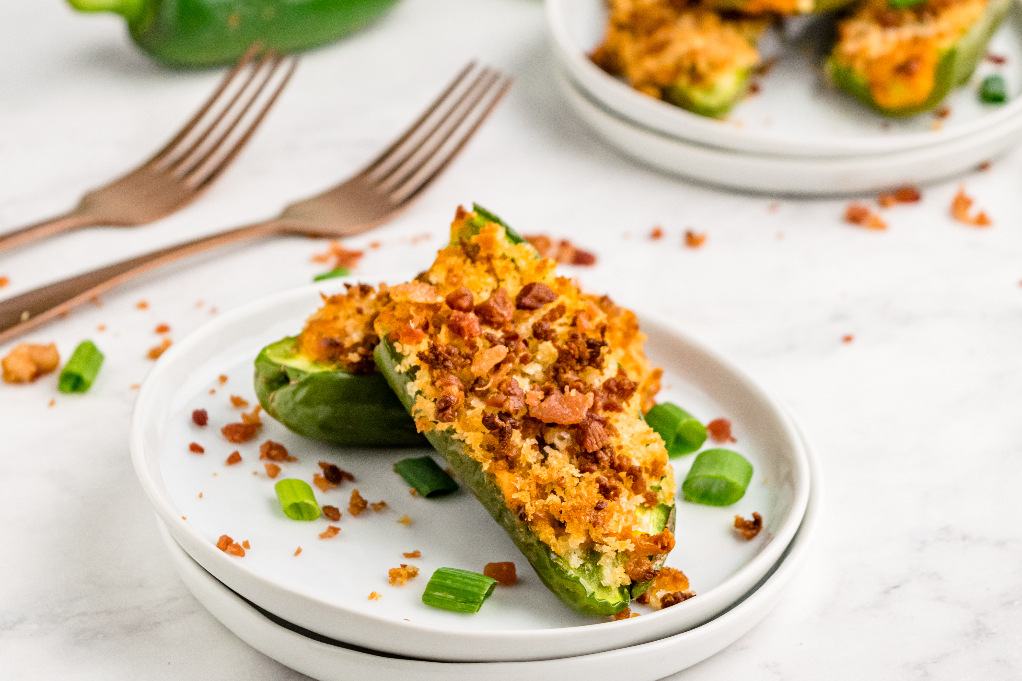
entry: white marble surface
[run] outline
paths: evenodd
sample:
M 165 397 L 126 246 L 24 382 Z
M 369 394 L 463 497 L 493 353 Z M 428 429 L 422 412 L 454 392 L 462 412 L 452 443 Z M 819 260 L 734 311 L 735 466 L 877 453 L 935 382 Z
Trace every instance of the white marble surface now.
M 1022 677 L 1022 545 L 1017 502 L 1022 476 L 1022 353 L 1021 153 L 1016 152 L 962 181 L 996 224 L 985 231 L 953 223 L 947 211 L 957 183 L 926 187 L 922 204 L 888 210 L 889 231 L 868 233 L 840 221 L 845 201 L 785 201 L 734 195 L 661 176 L 617 157 L 583 130 L 554 94 L 540 5 L 533 0 L 404 0 L 387 19 L 356 39 L 307 55 L 281 102 L 241 159 L 205 199 L 156 225 L 129 231 L 93 229 L 0 257 L 0 276 L 11 277 L 5 296 L 151 248 L 274 214 L 286 201 L 315 192 L 346 176 L 408 122 L 467 58 L 478 57 L 511 71 L 518 80 L 509 98 L 444 178 L 403 218 L 351 244 L 384 243 L 368 253 L 357 271 L 367 279 L 428 263 L 457 204 L 479 201 L 524 230 L 566 236 L 599 253 L 600 265 L 577 273 L 590 288 L 676 316 L 691 330 L 728 353 L 790 401 L 822 452 L 826 482 L 825 527 L 796 587 L 771 616 L 733 647 L 678 676 L 683 679 L 1013 679 Z M 65 358 L 82 338 L 93 338 L 108 357 L 97 384 L 85 397 L 60 396 L 53 375 L 27 387 L 0 386 L 0 679 L 282 679 L 300 676 L 245 646 L 202 609 L 173 574 L 128 459 L 126 435 L 136 385 L 151 367 L 145 351 L 159 341 L 153 327 L 168 322 L 179 339 L 208 319 L 212 305 L 222 311 L 309 280 L 320 268 L 309 260 L 323 245 L 301 239 L 280 239 L 160 272 L 31 335 L 31 340 L 56 342 Z M 152 64 L 129 44 L 116 17 L 76 17 L 57 0 L 5 0 L 0 50 L 0 231 L 67 209 L 84 190 L 126 169 L 157 147 L 210 91 L 219 74 L 169 72 Z M 686 227 L 708 233 L 706 246 L 695 252 L 679 245 Z M 654 244 L 645 237 L 659 223 L 667 238 Z

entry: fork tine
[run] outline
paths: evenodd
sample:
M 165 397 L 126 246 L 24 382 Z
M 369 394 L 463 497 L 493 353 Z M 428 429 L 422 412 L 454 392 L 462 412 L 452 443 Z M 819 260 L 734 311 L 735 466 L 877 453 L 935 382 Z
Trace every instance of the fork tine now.
M 205 153 L 203 148 L 214 135 L 221 136 L 220 128 L 229 115 L 234 120 L 228 124 L 227 135 L 237 123 L 261 92 L 267 81 L 279 63 L 281 57 L 271 49 L 254 65 L 245 81 L 237 90 L 231 99 L 190 145 L 185 151 L 180 154 L 163 169 L 184 177 L 195 168 L 194 160 L 196 156 Z M 263 74 L 268 64 L 271 73 L 267 76 Z M 188 170 L 178 172 L 187 162 Z M 242 107 L 240 113 L 236 112 L 239 102 Z M 249 92 L 254 86 L 255 92 Z
M 204 189 L 218 178 L 221 173 L 230 165 L 247 143 L 266 115 L 290 79 L 298 64 L 297 58 L 290 58 L 288 68 L 275 89 L 265 102 L 262 108 L 250 123 L 248 127 L 235 143 L 211 169 L 200 179 L 195 182 L 196 189 L 200 191 Z M 196 174 L 192 173 L 186 179 L 190 182 L 196 179 Z M 207 164 L 203 163 L 196 166 L 198 168 Z M 227 139 L 225 135 L 222 141 Z
M 273 79 L 275 73 L 284 60 L 282 55 L 274 53 L 270 58 L 272 61 L 266 73 L 238 112 L 233 115 L 233 119 L 227 124 L 226 128 L 216 132 L 216 139 L 200 151 L 201 155 L 195 159 L 189 159 L 189 167 L 181 173 L 181 177 L 186 181 L 195 176 L 198 171 L 208 164 L 242 121 Z
M 236 76 L 252 61 L 261 49 L 260 43 L 256 42 L 249 47 L 237 64 L 230 69 L 216 90 L 198 111 L 173 138 L 151 157 L 144 165 L 152 165 L 160 162 L 185 139 L 214 105 L 219 98 L 227 89 Z
M 455 78 L 450 84 L 415 122 L 391 145 L 387 148 L 368 165 L 363 169 L 362 174 L 367 174 L 373 172 L 399 148 L 413 136 L 418 130 L 456 89 L 463 80 L 476 65 L 476 61 L 471 61 Z
M 467 143 L 500 102 L 506 94 L 512 83 L 512 78 L 504 77 L 500 82 L 500 87 L 475 121 L 461 137 L 457 143 L 440 162 L 435 169 L 398 201 L 398 206 L 403 207 L 413 200 L 438 177 L 463 149 Z
M 458 97 L 451 106 L 447 108 L 441 116 L 414 146 L 391 165 L 379 177 L 375 178 L 377 183 L 384 184 L 403 166 L 423 149 L 437 133 L 447 128 L 452 116 L 461 109 L 466 100 L 482 86 L 484 91 L 488 85 L 487 81 L 496 77 L 495 72 L 488 68 L 484 68 Z

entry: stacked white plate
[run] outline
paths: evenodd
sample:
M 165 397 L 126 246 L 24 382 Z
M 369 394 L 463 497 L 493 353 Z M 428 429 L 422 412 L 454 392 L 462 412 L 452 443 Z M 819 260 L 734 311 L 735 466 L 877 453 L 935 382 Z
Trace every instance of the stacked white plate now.
M 687 573 L 697 597 L 656 613 L 634 606 L 641 616 L 619 621 L 581 617 L 563 606 L 544 586 L 505 534 L 466 490 L 436 501 L 413 496 L 392 467 L 395 461 L 429 451 L 338 449 L 305 440 L 266 417 L 259 437 L 247 444 L 230 444 L 218 431 L 240 417 L 228 395 L 241 395 L 254 404 L 251 363 L 262 346 L 297 331 L 321 302 L 320 293 L 336 292 L 344 281 L 334 280 L 262 300 L 216 319 L 165 353 L 142 386 L 133 417 L 130 446 L 137 474 L 159 518 L 176 570 L 201 603 L 237 635 L 272 658 L 318 679 L 481 678 L 556 679 L 569 672 L 592 679 L 658 679 L 707 658 L 742 636 L 775 605 L 805 554 L 819 510 L 820 494 L 817 465 L 809 445 L 784 407 L 738 367 L 663 320 L 642 316 L 649 358 L 664 369 L 664 389 L 658 398 L 676 402 L 704 419 L 730 418 L 737 449 L 750 460 L 756 472 L 743 500 L 726 509 L 677 502 L 677 545 L 667 563 Z M 296 522 L 283 515 L 259 456 L 259 444 L 268 439 L 283 443 L 297 461 L 283 464 L 280 476 L 312 480 L 320 461 L 332 462 L 356 475 L 356 482 L 316 494 L 320 504 L 341 508 L 341 521 Z M 433 609 L 420 603 L 428 575 L 441 566 L 481 571 L 486 562 L 515 561 L 520 583 L 498 588 L 477 614 L 465 615 Z M 735 513 L 747 517 L 760 512 L 765 528 L 753 541 L 745 541 L 732 529 Z M 346 508 L 354 487 L 370 502 L 387 501 L 386 509 L 351 517 Z M 418 566 L 420 575 L 401 587 L 388 585 L 388 570 L 404 563 Z M 249 545 L 244 557 L 231 556 L 215 547 L 221 534 Z M 673 460 L 679 486 L 694 456 Z M 210 424 L 200 428 L 190 418 L 194 409 L 206 409 Z M 243 462 L 228 467 L 224 460 L 237 449 Z M 336 537 L 319 538 L 331 523 L 341 528 Z M 190 451 L 193 441 L 205 449 L 201 456 Z
M 871 192 L 908 184 L 920 184 L 956 175 L 991 160 L 1022 140 L 1022 22 L 1017 4 L 990 43 L 989 52 L 1006 58 L 1003 65 L 984 60 L 970 82 L 952 93 L 944 102 L 950 115 L 938 119 L 932 112 L 901 119 L 889 119 L 870 110 L 826 82 L 821 69 L 822 57 L 811 49 L 827 19 L 809 23 L 779 42 L 776 65 L 758 80 L 759 92 L 739 103 L 725 120 L 707 119 L 641 93 L 596 67 L 587 57 L 605 35 L 607 12 L 604 0 L 547 0 L 546 6 L 559 85 L 566 102 L 604 141 L 633 159 L 671 173 L 714 184 L 748 191 L 797 195 L 821 195 Z M 989 73 L 1002 73 L 1009 86 L 1009 104 L 990 105 L 979 102 L 978 83 Z

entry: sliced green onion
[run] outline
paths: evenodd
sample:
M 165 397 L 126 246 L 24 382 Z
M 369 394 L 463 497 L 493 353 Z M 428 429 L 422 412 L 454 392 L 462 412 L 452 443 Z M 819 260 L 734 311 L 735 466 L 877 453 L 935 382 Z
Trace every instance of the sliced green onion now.
M 311 521 L 320 517 L 320 508 L 308 483 L 297 479 L 284 479 L 277 482 L 274 487 L 283 512 L 291 519 L 305 521 Z
M 91 341 L 85 340 L 78 345 L 68 362 L 59 375 L 58 389 L 64 393 L 79 393 L 86 392 L 91 386 L 104 360 L 104 356 Z
M 980 97 L 983 102 L 988 103 L 1004 103 L 1007 99 L 1007 87 L 1005 79 L 1001 75 L 993 74 L 985 77 L 982 82 L 980 90 Z
M 913 6 L 925 1 L 926 0 L 889 0 L 889 4 L 893 7 L 898 9 L 902 9 Z
M 706 427 L 691 415 L 673 403 L 666 402 L 655 405 L 646 413 L 645 420 L 657 433 L 664 440 L 669 456 L 673 457 L 691 453 L 699 449 L 707 438 Z
M 753 467 L 744 457 L 737 453 L 726 449 L 711 449 L 700 453 L 694 462 L 682 486 L 685 499 L 692 502 L 715 506 L 728 506 L 740 500 L 744 495 L 753 474 Z
M 478 573 L 452 568 L 443 567 L 436 570 L 431 577 L 422 596 L 422 602 L 430 606 L 455 612 L 474 613 L 478 611 L 483 603 L 493 592 L 497 580 Z
M 394 471 L 400 475 L 421 497 L 430 498 L 442 496 L 455 492 L 459 489 L 457 482 L 438 466 L 432 458 L 428 456 L 418 458 L 411 458 L 402 460 L 394 464 Z
M 314 277 L 314 282 L 340 277 L 348 276 L 351 272 L 345 267 L 338 267 L 330 271 L 318 275 Z
M 525 239 L 499 217 L 477 204 L 473 203 L 473 210 L 479 217 L 483 219 L 483 223 L 474 226 L 480 228 L 485 225 L 485 222 L 491 222 L 504 227 L 508 241 L 514 244 L 520 244 L 526 241 Z

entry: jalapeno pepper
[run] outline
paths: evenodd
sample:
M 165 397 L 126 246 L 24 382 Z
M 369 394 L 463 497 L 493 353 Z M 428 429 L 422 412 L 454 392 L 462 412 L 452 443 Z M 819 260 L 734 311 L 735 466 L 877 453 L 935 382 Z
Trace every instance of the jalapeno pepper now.
M 315 440 L 342 446 L 425 446 L 426 440 L 416 432 L 414 423 L 381 374 L 353 374 L 340 368 L 309 360 L 297 351 L 295 337 L 289 337 L 268 346 L 261 351 L 255 361 L 255 391 L 264 410 L 292 431 Z
M 934 108 L 943 100 L 950 90 L 967 82 L 985 53 L 987 44 L 1006 14 L 1009 4 L 1008 0 L 989 0 L 978 14 L 963 11 L 954 3 L 937 6 L 928 1 L 902 8 L 894 8 L 884 0 L 870 0 L 839 24 L 839 39 L 827 61 L 826 70 L 836 85 L 882 114 L 893 117 L 908 116 Z M 865 33 L 875 35 L 879 39 L 868 44 L 885 44 L 889 46 L 882 54 L 859 54 Z M 893 39 L 883 42 L 879 38 L 889 31 Z
M 426 433 L 427 439 L 452 468 L 458 481 L 472 492 L 494 519 L 506 532 L 533 567 L 543 583 L 565 604 L 583 615 L 596 616 L 612 615 L 624 609 L 632 598 L 641 595 L 650 585 L 649 581 L 613 588 L 605 586 L 600 579 L 599 555 L 590 555 L 575 568 L 554 553 L 507 505 L 502 491 L 493 478 L 483 470 L 482 465 L 465 452 L 465 444 L 445 431 L 433 430 Z M 397 369 L 403 358 L 388 341 L 382 341 L 375 349 L 376 364 L 410 413 L 416 396 L 408 394 L 407 386 L 411 378 Z M 673 505 L 659 504 L 641 519 L 648 525 L 638 529 L 653 535 L 668 529 L 673 533 L 675 526 L 675 510 Z M 665 553 L 652 564 L 658 570 L 667 558 Z
M 145 51 L 157 59 L 170 65 L 191 68 L 215 66 L 234 62 L 257 40 L 266 48 L 288 53 L 305 50 L 331 42 L 362 28 L 384 13 L 397 0 L 67 0 L 75 8 L 85 12 L 109 11 L 126 17 L 131 38 Z

